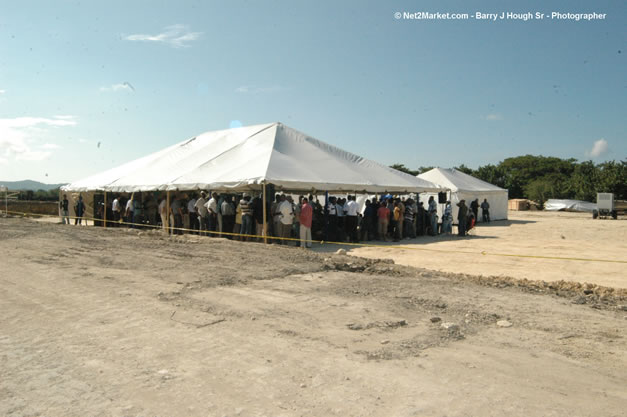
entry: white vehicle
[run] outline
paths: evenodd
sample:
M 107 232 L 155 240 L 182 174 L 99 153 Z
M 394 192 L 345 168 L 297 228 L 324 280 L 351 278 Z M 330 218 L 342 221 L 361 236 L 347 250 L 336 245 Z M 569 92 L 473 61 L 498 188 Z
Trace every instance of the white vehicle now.
M 597 210 L 593 210 L 593 220 L 599 217 L 604 218 L 612 216 L 613 220 L 617 218 L 617 212 L 614 205 L 614 197 L 613 193 L 597 193 Z

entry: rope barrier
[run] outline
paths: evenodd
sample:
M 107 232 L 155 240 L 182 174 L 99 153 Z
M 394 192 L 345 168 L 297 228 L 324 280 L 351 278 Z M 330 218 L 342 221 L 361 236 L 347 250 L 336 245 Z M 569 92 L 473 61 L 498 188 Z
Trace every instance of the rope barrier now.
M 508 257 L 555 260 L 612 263 L 627 264 L 627 260 L 570 257 L 512 254 L 482 251 L 469 251 L 446 249 L 438 249 L 399 245 L 386 245 L 367 243 L 357 243 L 317 240 L 308 240 L 311 243 L 348 246 L 380 248 L 386 248 L 422 251 L 448 254 L 453 253 L 475 255 Z M 268 239 L 269 243 L 276 241 L 286 241 L 303 242 L 298 238 L 292 238 L 235 233 L 172 227 L 166 228 L 162 226 L 139 223 L 91 218 L 83 216 L 81 220 L 106 223 L 108 224 L 138 226 L 141 228 L 148 228 L 165 230 L 197 233 L 201 236 L 215 235 L 216 236 L 228 236 L 241 237 L 253 239 Z M 26 217 L 31 216 L 79 219 L 79 217 L 73 216 L 64 216 L 8 211 L 5 213 L 20 215 Z

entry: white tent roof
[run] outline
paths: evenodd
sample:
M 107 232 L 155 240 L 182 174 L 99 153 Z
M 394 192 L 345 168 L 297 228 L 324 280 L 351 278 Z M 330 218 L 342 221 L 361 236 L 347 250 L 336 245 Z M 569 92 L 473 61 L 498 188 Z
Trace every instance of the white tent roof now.
M 157 152 L 87 178 L 61 188 L 65 191 L 83 191 L 98 190 L 122 192 L 166 190 L 221 189 L 244 190 L 259 189 L 264 182 L 274 184 L 278 189 L 359 192 L 423 192 L 440 190 L 439 186 L 345 151 L 308 136 L 280 123 L 272 123 L 205 133 Z
M 418 178 L 432 182 L 445 188 L 449 189 L 453 192 L 480 192 L 484 193 L 489 192 L 506 192 L 506 190 L 457 170 L 453 168 L 449 169 L 441 168 L 435 168 L 417 176 Z

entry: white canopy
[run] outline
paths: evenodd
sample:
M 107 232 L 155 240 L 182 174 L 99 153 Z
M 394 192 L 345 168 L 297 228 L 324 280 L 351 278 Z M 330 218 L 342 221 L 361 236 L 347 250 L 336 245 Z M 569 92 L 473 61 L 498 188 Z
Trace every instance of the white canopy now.
M 63 191 L 86 191 L 95 190 L 123 192 L 166 190 L 227 189 L 240 191 L 249 190 L 259 190 L 264 182 L 274 184 L 277 189 L 310 191 L 379 192 L 399 193 L 437 191 L 440 187 L 431 183 L 345 151 L 308 136 L 280 123 L 272 123 L 204 133 L 198 136 L 112 169 L 62 187 Z
M 456 205 L 459 201 L 464 200 L 469 207 L 472 200 L 479 199 L 479 205 L 486 199 L 490 206 L 489 212 L 491 220 L 496 220 L 507 219 L 508 213 L 508 190 L 496 186 L 464 173 L 455 169 L 435 168 L 417 176 L 420 178 L 432 182 L 444 188 L 451 190 L 450 200 L 452 205 L 454 222 L 457 223 L 457 210 Z M 428 192 L 424 197 L 428 198 L 431 194 L 435 196 L 437 202 L 437 195 Z M 438 210 L 438 214 L 441 218 L 442 207 L 439 205 Z M 479 210 L 477 221 L 481 221 L 481 210 Z M 424 201 L 423 196 L 420 201 Z

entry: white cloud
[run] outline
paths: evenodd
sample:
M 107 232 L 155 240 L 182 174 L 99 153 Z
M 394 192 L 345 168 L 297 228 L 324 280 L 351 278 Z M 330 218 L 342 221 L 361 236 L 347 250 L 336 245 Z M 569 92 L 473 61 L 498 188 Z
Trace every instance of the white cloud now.
M 108 87 L 104 86 L 99 88 L 101 92 L 103 92 L 114 91 L 112 92 L 121 91 L 135 91 L 134 87 L 129 83 L 127 82 L 123 82 L 125 83 L 114 84 Z
M 604 154 L 609 150 L 608 146 L 608 142 L 604 139 L 602 138 L 594 142 L 592 149 L 590 151 L 586 151 L 586 156 L 593 157 L 595 158 L 600 156 Z
M 0 89 L 0 94 L 2 94 L 6 93 L 6 90 L 2 89 Z
M 58 145 L 53 143 L 47 143 L 41 146 L 42 149 L 53 150 L 62 148 Z
M 33 148 L 32 143 L 37 141 L 44 137 L 49 133 L 51 128 L 74 126 L 77 124 L 74 116 L 53 116 L 53 118 L 31 117 L 20 117 L 9 119 L 0 119 L 0 158 L 6 161 L 13 159 L 17 161 L 40 161 L 49 158 L 52 154 L 52 150 L 59 149 L 58 145 L 49 143 Z
M 490 121 L 494 121 L 501 120 L 504 118 L 499 114 L 489 114 L 485 116 L 485 120 Z
M 124 37 L 125 40 L 136 41 L 157 42 L 167 44 L 173 47 L 178 48 L 189 47 L 189 42 L 199 39 L 203 32 L 191 32 L 187 25 L 182 25 L 178 24 L 165 27 L 163 32 L 156 35 L 142 34 L 135 34 Z
M 241 86 L 235 89 L 236 93 L 248 94 L 271 93 L 281 91 L 283 87 L 277 86 L 260 87 L 248 86 Z

